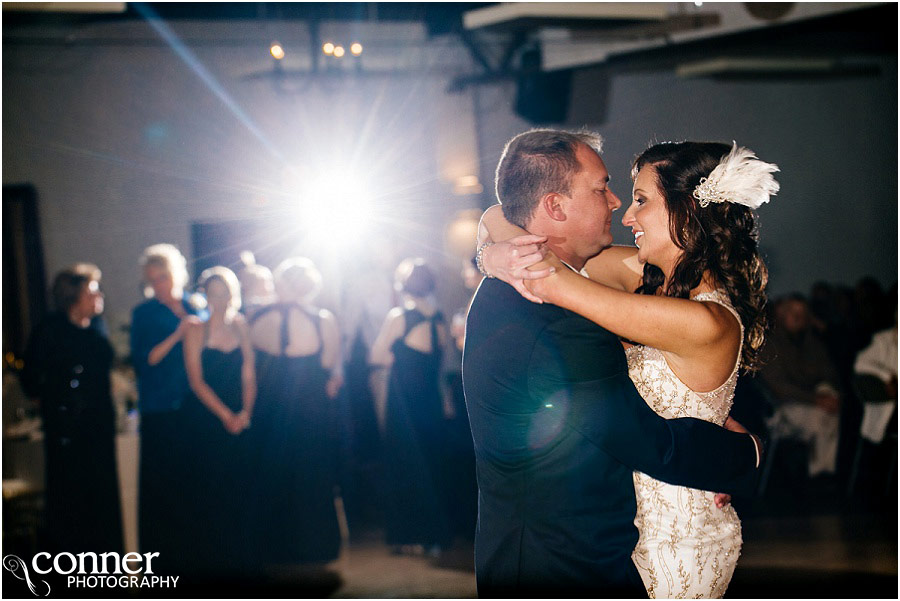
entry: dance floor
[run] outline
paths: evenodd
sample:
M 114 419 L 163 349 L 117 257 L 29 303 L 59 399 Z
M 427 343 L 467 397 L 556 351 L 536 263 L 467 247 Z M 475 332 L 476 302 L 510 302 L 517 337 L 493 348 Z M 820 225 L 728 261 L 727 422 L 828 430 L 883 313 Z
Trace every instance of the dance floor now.
M 730 598 L 897 598 L 897 528 L 896 515 L 880 513 L 828 513 L 808 516 L 763 517 L 746 519 L 743 528 L 745 542 L 740 562 L 728 593 Z M 225 597 L 262 596 L 282 598 L 297 597 L 374 598 L 471 598 L 476 596 L 471 544 L 460 543 L 439 559 L 393 555 L 379 539 L 379 533 L 373 530 L 354 538 L 339 560 L 330 565 L 328 572 L 313 575 L 288 569 L 251 588 L 240 586 L 223 588 L 215 592 Z
M 792 510 L 779 512 L 770 507 L 743 518 L 744 545 L 738 567 L 728 592 L 730 598 L 897 598 L 898 589 L 896 500 L 890 500 L 877 510 L 811 508 L 805 512 L 798 512 L 799 503 Z M 248 581 L 238 582 L 221 579 L 193 584 L 184 579 L 172 593 L 174 597 L 201 598 L 429 598 L 472 598 L 476 595 L 472 542 L 459 541 L 440 557 L 394 555 L 384 542 L 379 529 L 358 527 L 339 558 L 322 570 L 287 566 Z M 122 590 L 84 590 L 70 589 L 67 596 L 122 597 Z M 4 572 L 3 584 L 7 592 L 20 591 L 28 595 L 23 583 Z M 167 596 L 167 592 L 127 591 L 135 596 Z M 776 497 L 772 502 L 781 505 Z

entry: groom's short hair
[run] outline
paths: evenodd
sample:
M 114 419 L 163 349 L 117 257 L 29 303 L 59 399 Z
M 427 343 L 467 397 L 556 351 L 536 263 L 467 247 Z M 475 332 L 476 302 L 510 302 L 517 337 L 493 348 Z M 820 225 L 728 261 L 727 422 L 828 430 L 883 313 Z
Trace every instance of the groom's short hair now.
M 495 179 L 495 191 L 506 219 L 512 223 L 525 228 L 533 216 L 540 198 L 549 193 L 569 194 L 572 176 L 581 169 L 576 156 L 578 145 L 583 144 L 593 149 L 599 155 L 602 148 L 602 138 L 599 134 L 585 130 L 577 132 L 548 129 L 534 129 L 515 136 L 506 145 L 497 167 Z

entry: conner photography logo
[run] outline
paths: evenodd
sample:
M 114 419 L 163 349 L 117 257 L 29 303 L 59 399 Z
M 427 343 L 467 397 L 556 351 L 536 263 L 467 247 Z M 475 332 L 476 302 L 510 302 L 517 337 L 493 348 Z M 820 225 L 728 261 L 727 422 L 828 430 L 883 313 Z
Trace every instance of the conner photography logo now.
M 154 574 L 152 562 L 160 553 L 147 553 L 141 554 L 134 552 L 122 554 L 115 552 L 102 553 L 86 552 L 75 554 L 64 552 L 55 555 L 45 552 L 35 554 L 29 564 L 17 555 L 8 555 L 3 558 L 3 567 L 17 578 L 24 581 L 34 596 L 48 596 L 51 591 L 50 584 L 39 576 L 54 574 L 65 577 L 66 587 L 91 589 L 100 588 L 176 588 L 180 576 L 162 576 Z

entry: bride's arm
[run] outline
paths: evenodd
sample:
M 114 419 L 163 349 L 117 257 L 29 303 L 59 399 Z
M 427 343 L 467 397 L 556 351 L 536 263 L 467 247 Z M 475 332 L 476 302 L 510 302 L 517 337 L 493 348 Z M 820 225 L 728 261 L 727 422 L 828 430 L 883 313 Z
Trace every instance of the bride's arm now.
M 730 312 L 720 305 L 670 297 L 641 295 L 615 289 L 589 280 L 568 269 L 557 269 L 556 273 L 546 278 L 526 282 L 526 286 L 545 301 L 561 306 L 579 314 L 622 337 L 644 345 L 651 346 L 684 358 L 718 357 L 724 348 L 731 348 L 739 341 L 732 336 L 739 331 L 739 326 Z
M 636 290 L 640 284 L 643 273 L 643 266 L 637 259 L 637 247 L 614 245 L 604 249 L 597 255 L 587 261 L 584 268 L 591 280 L 621 290 L 632 292 Z
M 507 222 L 503 216 L 498 204 L 484 213 L 479 224 L 477 237 L 479 270 L 493 277 L 497 277 L 509 284 L 527 300 L 537 303 L 543 303 L 541 299 L 533 295 L 524 285 L 524 280 L 545 277 L 553 272 L 552 268 L 537 269 L 532 267 L 544 257 L 544 252 L 540 245 L 546 241 L 546 237 L 532 235 L 523 229 Z M 489 230 L 488 222 L 492 223 Z M 494 243 L 498 239 L 502 241 Z
M 501 242 L 509 242 L 505 244 L 496 244 L 483 251 L 483 263 L 487 272 L 506 281 L 510 279 L 534 279 L 549 276 L 546 270 L 528 273 L 527 268 L 536 263 L 542 258 L 534 241 L 539 237 L 529 235 L 526 230 L 507 221 L 502 212 L 501 205 L 497 204 L 486 210 L 480 223 L 478 239 L 479 246 L 486 241 Z M 591 279 L 609 286 L 622 290 L 633 291 L 639 285 L 642 269 L 636 258 L 637 248 L 623 246 L 612 246 L 602 251 L 586 263 L 585 269 Z
M 485 268 L 494 267 L 485 270 L 492 275 L 509 276 L 516 279 L 532 279 L 546 276 L 553 272 L 548 270 L 536 271 L 527 271 L 527 267 L 532 266 L 543 258 L 540 245 L 547 240 L 546 236 L 531 235 L 525 230 L 507 221 L 502 212 L 501 205 L 497 204 L 487 209 L 482 216 L 478 229 L 477 242 L 479 248 L 486 243 L 495 243 L 482 251 Z M 506 282 L 507 277 L 500 277 Z

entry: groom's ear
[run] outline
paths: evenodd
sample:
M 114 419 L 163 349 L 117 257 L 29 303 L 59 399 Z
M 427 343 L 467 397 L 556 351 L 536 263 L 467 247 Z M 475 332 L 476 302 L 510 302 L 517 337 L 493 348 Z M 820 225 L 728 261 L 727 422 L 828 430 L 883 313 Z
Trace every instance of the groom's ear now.
M 540 201 L 540 209 L 551 219 L 555 221 L 565 221 L 567 217 L 564 208 L 564 197 L 558 193 L 553 192 L 544 195 Z

